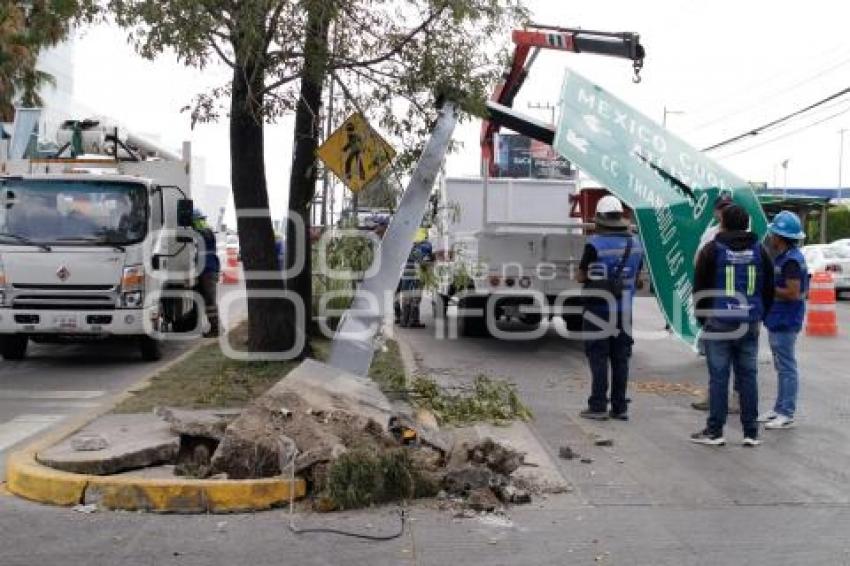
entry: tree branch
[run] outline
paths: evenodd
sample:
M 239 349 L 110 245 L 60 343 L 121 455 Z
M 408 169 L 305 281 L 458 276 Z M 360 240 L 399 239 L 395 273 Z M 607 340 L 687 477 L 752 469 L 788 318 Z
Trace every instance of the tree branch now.
M 211 45 L 213 49 L 225 64 L 226 64 L 231 68 L 235 68 L 235 63 L 224 53 L 223 49 L 219 46 L 214 38 L 211 33 L 209 40 Z
M 387 61 L 396 55 L 402 52 L 407 45 L 418 35 L 429 27 L 446 9 L 446 5 L 443 5 L 409 32 L 400 42 L 391 49 L 380 55 L 370 59 L 359 61 L 345 61 L 341 63 L 334 63 L 331 68 L 334 69 L 351 69 L 357 67 L 369 67 Z

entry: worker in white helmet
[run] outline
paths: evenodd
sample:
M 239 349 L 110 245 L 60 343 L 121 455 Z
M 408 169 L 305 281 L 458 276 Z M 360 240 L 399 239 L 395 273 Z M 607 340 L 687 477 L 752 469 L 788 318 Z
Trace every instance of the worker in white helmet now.
M 643 250 L 639 239 L 631 232 L 629 223 L 624 216 L 624 206 L 618 198 L 608 195 L 598 202 L 595 215 L 596 232 L 588 240 L 580 264 L 577 280 L 585 286 L 583 331 L 586 351 L 592 379 L 592 390 L 587 409 L 581 412 L 581 417 L 597 420 L 628 420 L 627 389 L 629 366 L 633 342 L 631 330 L 631 313 L 634 294 L 639 285 L 639 276 L 643 262 Z

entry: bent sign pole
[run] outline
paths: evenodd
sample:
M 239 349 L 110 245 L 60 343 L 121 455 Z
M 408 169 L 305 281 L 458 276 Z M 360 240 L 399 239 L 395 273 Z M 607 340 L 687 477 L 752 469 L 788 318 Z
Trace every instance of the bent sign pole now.
M 567 70 L 561 94 L 560 117 L 554 144 L 555 149 L 604 186 L 634 210 L 658 301 L 667 320 L 677 335 L 691 345 L 695 344 L 699 331 L 694 314 L 693 288 L 695 257 L 701 237 L 713 221 L 713 204 L 719 194 L 726 192 L 752 216 L 752 230 L 763 237 L 767 224 L 764 213 L 750 185 L 627 104 L 575 72 Z
M 457 121 L 457 112 L 453 103 L 445 103 L 438 120 L 376 255 L 377 269 L 374 275 L 365 278 L 355 295 L 350 309 L 345 312 L 333 341 L 330 358 L 331 365 L 361 376 L 367 375 L 374 353 L 374 339 L 384 315 L 385 298 L 394 294 L 429 202 L 430 194 L 451 141 Z

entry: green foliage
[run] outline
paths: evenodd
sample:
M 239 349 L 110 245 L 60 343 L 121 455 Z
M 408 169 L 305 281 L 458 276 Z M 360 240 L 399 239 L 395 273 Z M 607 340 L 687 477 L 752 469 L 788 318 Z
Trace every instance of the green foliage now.
M 369 377 L 376 382 L 382 391 L 390 397 L 402 397 L 406 387 L 407 380 L 403 362 L 401 358 L 399 347 L 397 342 L 393 340 L 388 340 L 385 345 L 385 349 L 381 349 L 376 353 L 369 371 Z
M 294 109 L 299 97 L 298 80 L 305 74 L 311 55 L 328 56 L 326 87 L 333 76 L 343 88 L 347 98 L 339 110 L 341 117 L 358 108 L 394 138 L 393 142 L 403 150 L 398 164 L 410 166 L 419 152 L 437 112 L 433 104 L 437 96 L 450 93 L 468 114 L 481 115 L 492 86 L 502 71 L 509 30 L 528 19 L 520 0 L 281 0 L 108 0 L 107 4 L 119 25 L 129 30 L 131 39 L 139 54 L 152 59 L 170 50 L 188 65 L 203 68 L 216 58 L 235 69 L 246 68 L 263 75 L 261 92 L 253 94 L 262 100 L 263 115 L 258 119 L 271 120 Z M 232 87 L 228 84 L 199 95 L 192 107 L 193 119 L 201 121 L 214 120 L 226 113 Z M 317 45 L 304 50 L 307 10 L 317 10 L 332 23 L 329 45 Z
M 514 386 L 504 381 L 495 381 L 481 374 L 475 380 L 469 391 L 456 394 L 448 393 L 432 379 L 420 376 L 414 380 L 411 396 L 414 403 L 433 412 L 442 424 L 462 425 L 484 421 L 502 424 L 515 420 L 529 421 L 533 415 L 520 399 Z
M 39 89 L 54 82 L 53 77 L 37 69 L 37 60 L 42 49 L 56 45 L 66 37 L 71 24 L 92 19 L 97 11 L 93 1 L 79 0 L 33 0 L 27 3 L 14 0 L 0 0 L 0 119 L 10 122 L 13 118 L 15 102 L 29 107 L 42 105 Z
M 356 449 L 344 454 L 334 461 L 329 470 L 323 497 L 330 501 L 332 508 L 340 510 L 362 508 L 377 504 L 431 496 L 435 495 L 437 486 L 415 465 L 408 448 L 397 448 L 382 450 L 370 447 Z
M 850 238 L 850 208 L 843 206 L 831 208 L 828 213 L 827 228 L 827 241 L 831 242 L 835 240 L 846 238 Z

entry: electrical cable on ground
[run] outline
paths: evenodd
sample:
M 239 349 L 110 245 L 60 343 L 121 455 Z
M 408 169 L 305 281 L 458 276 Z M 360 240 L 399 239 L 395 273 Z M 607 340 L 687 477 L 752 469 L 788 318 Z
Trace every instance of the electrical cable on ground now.
M 714 150 L 750 137 L 758 135 L 765 130 L 776 126 L 793 118 L 809 111 L 835 99 L 850 93 L 850 86 L 843 89 L 827 97 L 796 111 L 774 120 L 763 125 L 723 141 L 702 149 L 705 152 Z
M 280 437 L 280 447 L 281 473 L 287 466 L 290 470 L 289 479 L 289 530 L 295 535 L 310 534 L 329 534 L 377 542 L 385 542 L 399 538 L 404 534 L 406 525 L 406 513 L 404 508 L 399 508 L 400 520 L 400 527 L 398 532 L 387 535 L 373 535 L 332 528 L 299 528 L 295 523 L 294 513 L 295 493 L 295 469 L 298 450 L 293 440 L 286 437 Z M 288 467 L 283 461 L 284 456 L 291 447 L 292 455 Z

